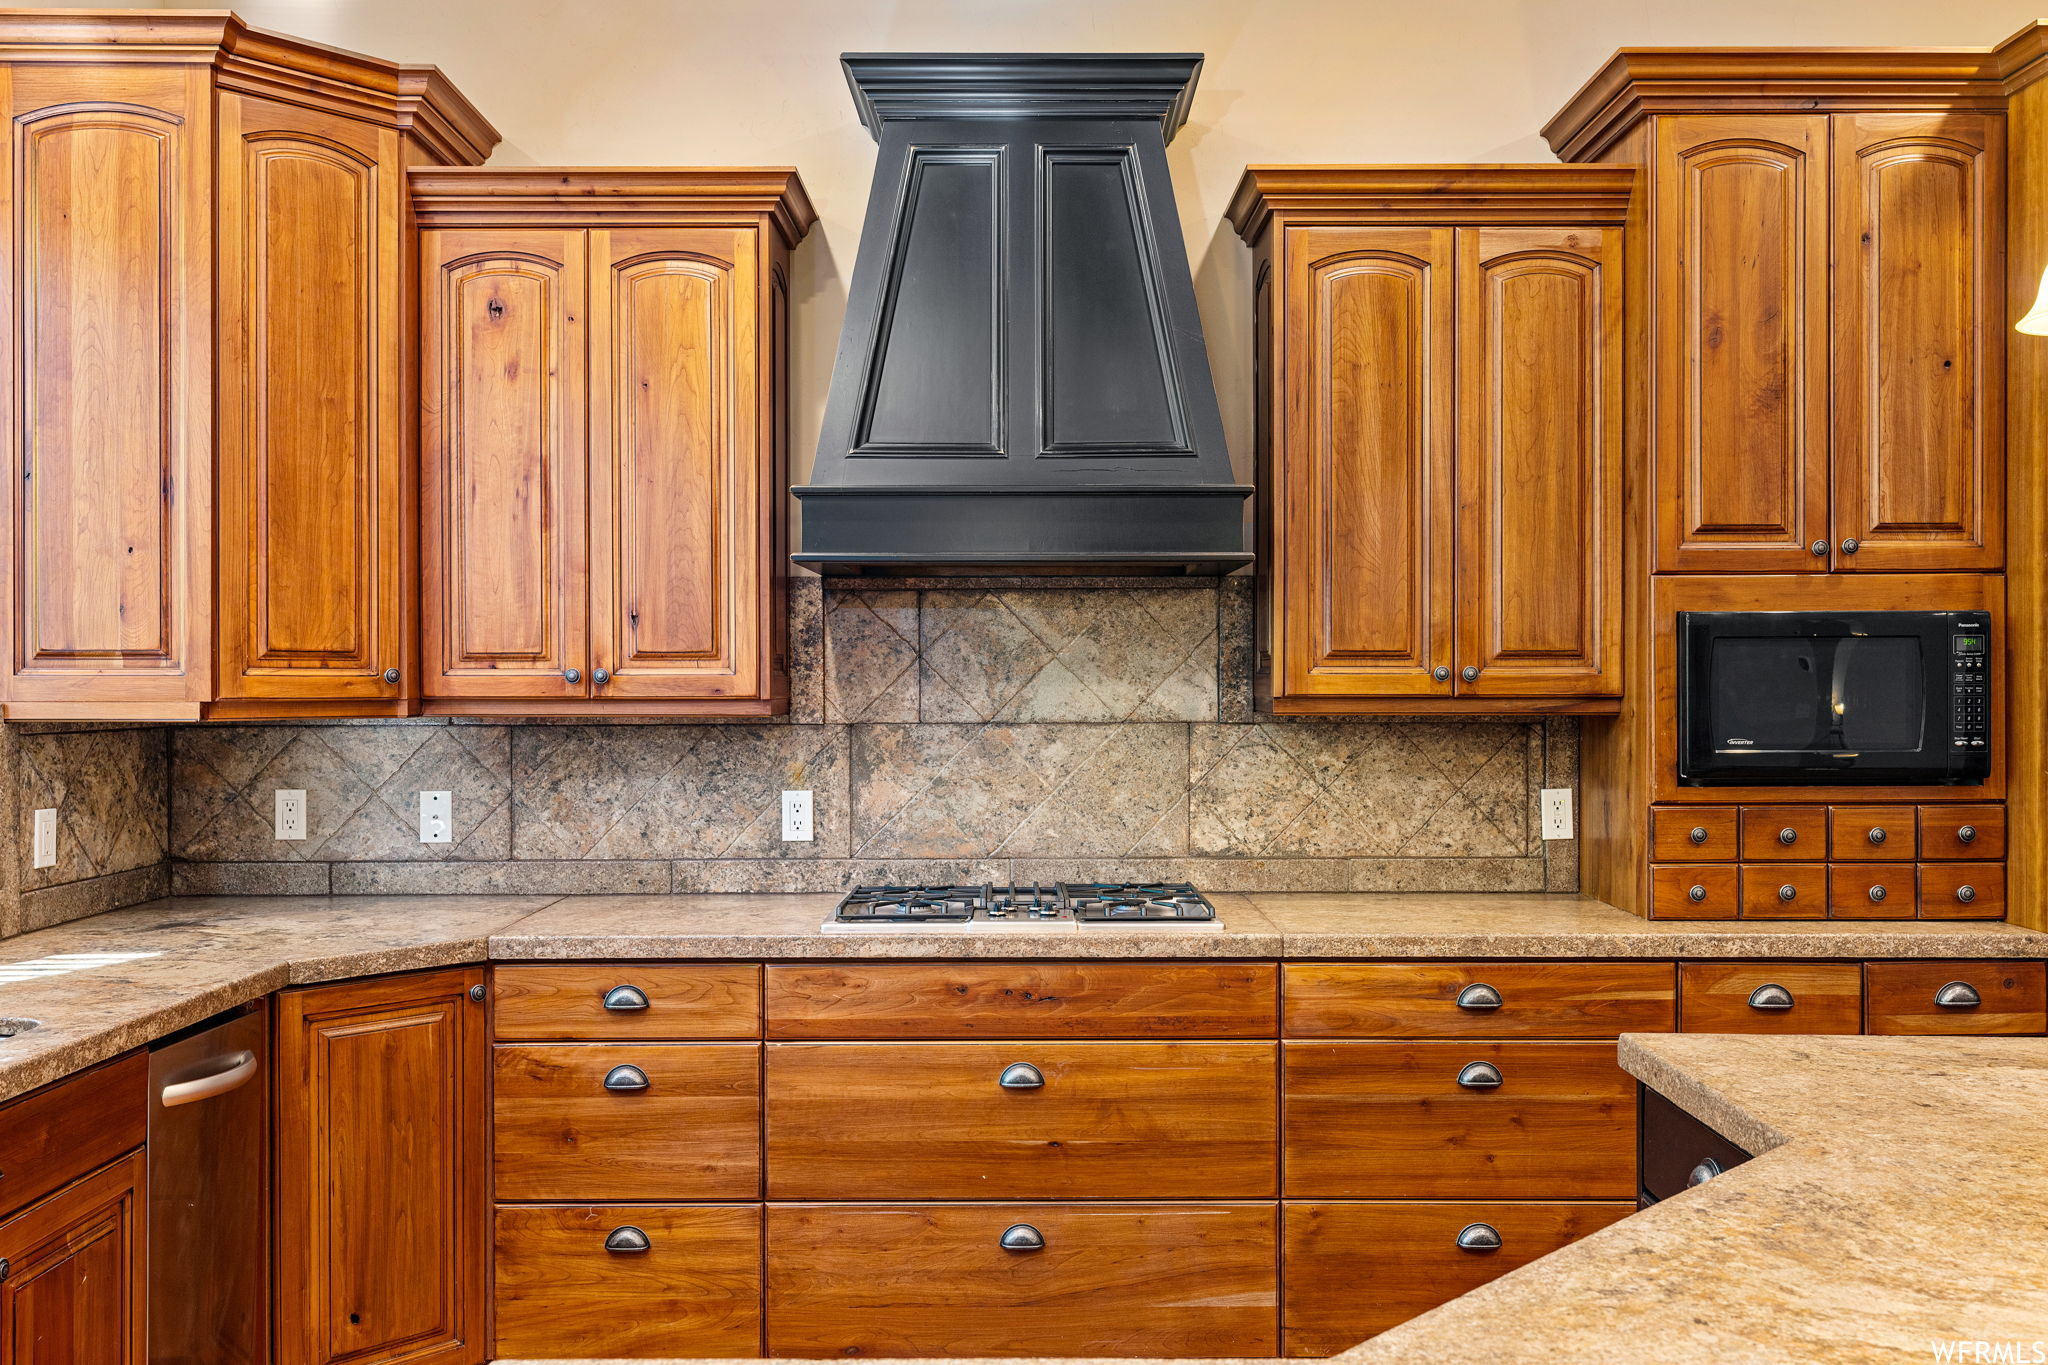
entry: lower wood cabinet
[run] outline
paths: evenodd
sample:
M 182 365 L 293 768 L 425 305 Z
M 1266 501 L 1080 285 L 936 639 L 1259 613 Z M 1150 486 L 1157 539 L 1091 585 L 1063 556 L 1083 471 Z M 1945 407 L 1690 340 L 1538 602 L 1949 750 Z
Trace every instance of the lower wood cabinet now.
M 1274 1204 L 1012 1204 L 912 1205 L 770 1205 L 767 1214 L 767 1351 L 775 1356 L 1270 1356 L 1275 1352 L 1277 1312 L 1277 1210 Z
M 1683 963 L 1680 968 L 1680 1024 L 1683 1032 L 1792 1034 L 1854 1034 L 1862 1032 L 1862 969 L 1855 963 L 1802 962 Z
M 142 1365 L 146 1359 L 144 1154 L 136 1151 L 0 1222 L 0 1262 L 7 1270 L 0 1282 L 0 1365 Z M 8 1146 L 10 1160 L 19 1149 Z
M 1994 961 L 1990 962 L 1873 962 L 1866 966 L 1866 1032 L 1875 1035 L 2027 1035 L 2048 1032 L 2048 965 L 2038 961 Z
M 1286 1272 L 1283 1343 L 1288 1356 L 1325 1356 L 1339 1352 L 1629 1215 L 1637 1206 L 1632 1201 L 1508 1203 L 1451 1201 L 1409 1202 L 1290 1202 L 1285 1205 L 1283 1255 Z
M 761 1205 L 500 1205 L 495 1215 L 495 1357 L 749 1357 L 761 1354 L 762 1214 Z
M 463 968 L 365 979 L 281 992 L 276 1013 L 276 1259 L 277 1365 L 475 1365 L 484 1359 L 486 1047 L 482 968 Z

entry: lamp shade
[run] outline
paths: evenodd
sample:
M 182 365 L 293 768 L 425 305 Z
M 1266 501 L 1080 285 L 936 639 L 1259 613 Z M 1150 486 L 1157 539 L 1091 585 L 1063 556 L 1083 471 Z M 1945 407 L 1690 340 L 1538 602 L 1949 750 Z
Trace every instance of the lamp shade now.
M 2026 334 L 2048 336 L 2048 273 L 2044 273 L 2041 287 L 2031 308 L 2014 326 L 2016 331 Z

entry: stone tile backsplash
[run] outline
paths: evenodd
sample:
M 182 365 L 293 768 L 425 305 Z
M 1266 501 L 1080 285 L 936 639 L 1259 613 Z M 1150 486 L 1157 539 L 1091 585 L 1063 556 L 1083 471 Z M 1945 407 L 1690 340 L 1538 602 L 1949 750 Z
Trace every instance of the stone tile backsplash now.
M 0 726 L 0 778 L 15 839 L 15 856 L 0 875 L 0 937 L 50 926 L 164 894 L 168 886 L 170 768 L 166 729 L 161 727 L 11 725 Z M 33 812 L 43 807 L 57 811 L 56 861 L 50 868 L 33 867 Z
M 1575 890 L 1576 845 L 1537 839 L 1537 789 L 1576 782 L 1576 724 L 1570 721 L 1290 720 L 1253 715 L 1248 581 L 819 583 L 794 583 L 792 715 L 782 723 L 495 723 L 432 720 L 180 727 L 169 730 L 168 854 L 172 887 L 183 892 L 416 892 L 835 891 L 857 882 L 1184 878 L 1218 890 Z M 271 791 L 281 786 L 308 790 L 309 839 L 292 845 L 271 839 Z M 417 792 L 453 790 L 457 837 L 445 846 L 417 842 Z M 815 841 L 780 842 L 780 791 L 813 791 Z

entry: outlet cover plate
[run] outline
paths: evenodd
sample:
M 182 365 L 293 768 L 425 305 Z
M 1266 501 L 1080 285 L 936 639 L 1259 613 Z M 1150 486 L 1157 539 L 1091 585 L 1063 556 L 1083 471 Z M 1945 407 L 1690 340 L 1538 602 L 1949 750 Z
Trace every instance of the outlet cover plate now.
M 452 842 L 452 793 L 448 791 L 421 791 L 420 796 L 420 842 L 431 844 L 444 844 Z
M 301 841 L 307 839 L 307 804 L 306 791 L 299 789 L 275 789 L 274 794 L 274 813 L 275 839 L 282 841 Z
M 786 790 L 781 793 L 782 807 L 782 840 L 786 842 L 806 842 L 814 840 L 812 792 L 808 790 Z
M 1545 841 L 1571 839 L 1573 835 L 1573 789 L 1561 789 L 1542 789 L 1541 794 L 1541 836 Z
M 57 812 L 55 808 L 35 809 L 33 816 L 33 851 L 32 866 L 36 869 L 54 867 L 57 861 Z

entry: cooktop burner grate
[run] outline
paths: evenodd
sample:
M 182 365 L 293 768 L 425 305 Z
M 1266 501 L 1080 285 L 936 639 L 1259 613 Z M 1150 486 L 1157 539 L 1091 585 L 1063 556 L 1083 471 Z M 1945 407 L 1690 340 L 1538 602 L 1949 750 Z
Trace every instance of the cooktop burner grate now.
M 914 927 L 987 929 L 1072 929 L 1081 925 L 1107 923 L 1219 927 L 1215 908 L 1188 883 L 1035 883 L 1027 885 L 925 885 L 857 887 L 842 899 L 825 927 L 830 930 Z

